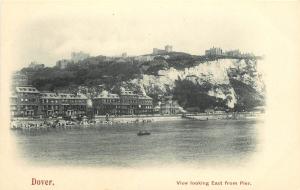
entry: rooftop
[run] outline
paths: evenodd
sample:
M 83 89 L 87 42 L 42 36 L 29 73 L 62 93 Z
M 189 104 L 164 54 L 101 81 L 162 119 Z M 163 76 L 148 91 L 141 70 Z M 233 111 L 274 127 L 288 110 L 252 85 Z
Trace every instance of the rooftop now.
M 119 98 L 119 95 L 118 94 L 114 94 L 108 93 L 110 94 L 106 94 L 102 93 L 104 94 L 100 94 L 94 99 L 99 99 L 103 98 L 110 99 L 114 99 Z
M 132 92 L 134 91 L 127 90 L 123 91 L 121 91 L 121 95 L 138 95 Z
M 16 91 L 18 92 L 27 93 L 39 93 L 39 92 L 35 87 L 31 87 L 25 86 L 27 87 L 23 86 L 25 87 L 16 87 Z
M 152 98 L 146 95 L 138 95 L 138 98 L 141 99 L 152 99 Z
M 87 99 L 87 97 L 85 95 L 81 94 L 75 94 L 65 93 L 61 93 L 45 92 L 41 92 L 40 95 L 41 93 L 41 98 L 56 99 Z

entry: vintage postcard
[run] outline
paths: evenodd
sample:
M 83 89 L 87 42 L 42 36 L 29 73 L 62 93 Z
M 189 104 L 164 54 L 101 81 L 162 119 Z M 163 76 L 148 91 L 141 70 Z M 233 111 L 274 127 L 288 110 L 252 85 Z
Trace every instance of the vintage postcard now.
M 192 190 L 260 190 L 299 189 L 300 153 L 299 88 L 300 16 L 300 1 L 283 2 L 279 1 L 73 1 L 12 1 L 3 0 L 1 4 L 0 41 L 1 74 L 0 189 L 15 190 L 139 190 L 143 189 Z

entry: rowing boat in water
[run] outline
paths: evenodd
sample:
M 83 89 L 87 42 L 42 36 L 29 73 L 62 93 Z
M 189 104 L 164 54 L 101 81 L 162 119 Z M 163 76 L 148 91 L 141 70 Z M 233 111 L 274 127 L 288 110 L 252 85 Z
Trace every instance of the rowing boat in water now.
M 140 131 L 136 134 L 139 136 L 149 135 L 152 134 L 148 131 Z

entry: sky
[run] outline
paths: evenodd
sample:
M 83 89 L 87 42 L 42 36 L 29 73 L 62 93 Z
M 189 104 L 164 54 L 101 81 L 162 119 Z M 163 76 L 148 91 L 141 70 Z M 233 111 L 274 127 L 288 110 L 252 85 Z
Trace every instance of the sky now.
M 14 67 L 18 69 L 28 65 L 33 60 L 52 67 L 60 59 L 69 59 L 72 51 L 83 51 L 93 56 L 102 55 L 117 56 L 125 52 L 130 56 L 151 53 L 153 48 L 163 48 L 167 44 L 172 45 L 174 51 L 186 52 L 196 55 L 203 55 L 205 50 L 213 46 L 222 48 L 226 50 L 239 49 L 243 52 L 252 52 L 259 55 L 266 54 L 266 45 L 271 41 L 270 34 L 270 24 L 263 8 L 254 4 L 220 3 L 187 3 L 168 2 L 164 3 L 151 3 L 117 4 L 107 2 L 94 4 L 80 3 L 40 3 L 13 5 L 18 14 L 7 11 L 11 15 L 12 21 L 7 32 L 14 34 L 14 40 L 10 42 L 15 51 Z

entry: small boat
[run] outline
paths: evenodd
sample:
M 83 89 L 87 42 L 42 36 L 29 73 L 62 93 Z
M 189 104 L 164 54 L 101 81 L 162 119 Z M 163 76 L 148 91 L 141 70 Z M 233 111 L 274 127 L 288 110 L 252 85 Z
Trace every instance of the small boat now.
M 136 134 L 139 136 L 150 135 L 151 133 L 147 131 L 140 131 Z

